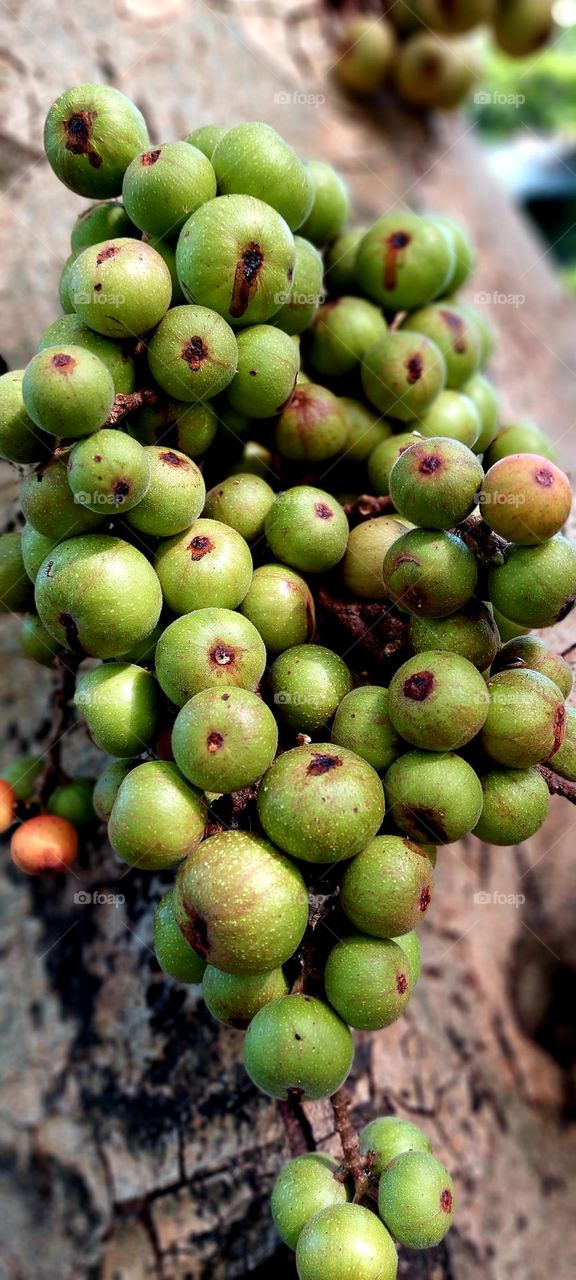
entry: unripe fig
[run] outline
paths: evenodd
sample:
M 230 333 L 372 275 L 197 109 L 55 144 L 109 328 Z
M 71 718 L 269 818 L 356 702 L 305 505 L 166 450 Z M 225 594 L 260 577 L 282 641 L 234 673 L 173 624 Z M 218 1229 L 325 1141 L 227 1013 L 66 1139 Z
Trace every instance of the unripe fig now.
M 276 1228 L 283 1240 L 290 1248 L 295 1249 L 301 1232 L 307 1223 L 322 1210 L 346 1202 L 349 1196 L 345 1183 L 335 1176 L 339 1168 L 338 1161 L 318 1151 L 293 1158 L 282 1169 L 275 1182 L 271 1199 L 271 1211 Z
M 373 1177 L 379 1177 L 391 1160 L 407 1151 L 415 1151 L 432 1152 L 432 1144 L 426 1135 L 418 1125 L 394 1114 L 376 1119 L 364 1126 L 359 1135 L 359 1147 L 362 1154 L 372 1153 L 373 1159 L 370 1170 Z
M 481 729 L 489 712 L 490 696 L 483 677 L 473 664 L 456 653 L 432 650 L 418 654 L 402 664 L 390 680 L 388 704 L 390 718 L 395 729 L 405 740 L 420 748 L 436 751 L 444 750 L 453 751 L 471 741 Z
M 400 519 L 390 516 L 383 516 L 363 521 L 350 531 L 346 552 L 341 567 L 344 584 L 352 594 L 363 599 L 376 600 L 386 599 L 387 595 L 382 578 L 382 566 L 384 557 L 392 543 L 406 531 L 406 524 Z
M 326 1003 L 307 995 L 293 994 L 267 1005 L 256 1014 L 248 1029 L 244 1044 L 244 1057 L 246 1069 L 251 1079 L 262 1091 L 275 1098 L 282 1099 L 295 1091 L 303 1100 L 324 1098 L 335 1092 L 347 1078 L 352 1064 L 354 1047 L 349 1028 Z
M 433 221 L 410 211 L 400 210 L 385 214 L 369 229 L 358 247 L 356 265 L 357 277 L 363 291 L 377 303 L 392 310 L 414 310 L 425 305 L 446 287 L 454 271 L 455 259 L 454 241 L 448 231 Z
M 154 563 L 162 589 L 166 605 L 177 615 L 208 607 L 235 609 L 241 602 L 249 589 L 253 571 L 252 557 L 245 539 L 231 527 L 213 519 L 200 518 L 183 532 L 162 542 L 157 550 Z
M 205 498 L 205 485 L 201 472 L 193 460 L 179 451 L 159 446 L 148 446 L 145 451 L 149 459 L 151 470 L 150 484 L 145 494 L 136 507 L 132 508 L 127 515 L 128 524 L 138 532 L 158 537 L 171 537 L 186 529 L 201 512 Z
M 303 485 L 289 489 L 278 495 L 268 513 L 265 523 L 265 534 L 273 555 L 294 568 L 305 572 L 318 573 L 324 572 L 333 567 L 341 560 L 346 548 L 348 533 L 348 521 L 339 503 L 323 490 Z
M 572 782 L 576 782 L 576 708 L 567 707 L 566 731 L 563 743 L 553 756 L 550 762 L 550 767 L 562 777 Z
M 410 647 L 419 654 L 427 650 L 441 650 L 461 655 L 470 662 L 480 671 L 486 671 L 494 661 L 499 648 L 500 638 L 498 629 L 490 611 L 481 601 L 472 598 L 461 610 L 443 618 L 435 618 L 411 616 L 408 625 L 408 639 Z
M 316 245 L 322 246 L 334 240 L 341 232 L 347 220 L 350 204 L 348 189 L 341 175 L 329 163 L 313 160 L 308 162 L 307 169 L 313 185 L 314 193 L 311 210 L 299 229 L 301 234 Z
M 66 465 L 63 460 L 55 459 L 45 464 L 41 464 L 25 477 L 20 492 L 20 503 L 28 524 L 35 532 L 49 540 L 41 560 L 56 544 L 64 539 L 90 532 L 101 525 L 106 513 L 105 508 L 101 507 L 96 511 L 92 511 L 77 501 L 69 485 Z M 31 557 L 37 572 L 28 574 L 34 581 L 39 567 L 38 561 L 41 545 L 37 543 L 38 552 L 33 548 Z
M 457 611 L 470 599 L 476 585 L 477 567 L 474 555 L 464 542 L 452 533 L 422 529 L 413 529 L 397 538 L 386 554 L 383 565 L 383 580 L 388 595 L 399 607 L 415 616 L 444 617 Z
M 47 115 L 44 130 L 44 144 L 49 163 L 58 178 L 68 187 L 80 195 L 100 199 L 120 194 L 125 170 L 135 155 L 148 145 L 148 130 L 143 116 L 134 103 L 118 90 L 108 85 L 87 83 L 69 89 L 54 102 Z
M 364 1030 L 376 1030 L 389 1026 L 402 1015 L 410 997 L 412 987 L 408 962 L 402 950 L 395 942 L 354 935 L 341 939 L 329 954 L 325 970 L 325 989 L 329 1002 L 350 1026 Z
M 473 834 L 488 844 L 503 845 L 516 845 L 532 836 L 542 825 L 548 813 L 550 799 L 547 784 L 539 772 L 533 768 L 517 769 L 507 768 L 493 769 L 480 775 L 483 794 L 483 806 L 481 815 Z
M 380 827 L 384 812 L 384 799 L 381 781 L 369 764 L 346 749 L 329 744 L 310 744 L 286 752 L 277 759 L 262 780 L 258 796 L 259 818 L 269 838 L 294 857 L 316 863 L 331 863 L 352 857 L 368 844 Z
M 557 685 L 563 697 L 567 698 L 572 691 L 573 681 L 573 672 L 571 666 L 559 655 L 553 652 L 543 640 L 535 636 L 518 636 L 506 642 L 499 651 L 492 665 L 492 674 L 508 669 L 529 670 L 537 671 L 546 676 Z
M 160 638 L 156 651 L 156 674 L 163 691 L 177 706 L 182 706 L 195 694 L 204 689 L 231 685 L 254 690 L 262 676 L 266 662 L 266 651 L 261 636 L 249 620 L 230 610 L 211 608 L 196 610 L 177 619 L 168 626 Z
M 174 911 L 174 891 L 170 890 L 159 902 L 154 915 L 154 947 L 157 961 L 160 967 L 165 973 L 181 982 L 197 984 L 201 982 L 206 968 L 205 963 L 186 941 L 176 922 Z
M 266 481 L 258 476 L 240 473 L 227 478 L 207 492 L 203 515 L 213 521 L 218 521 L 230 527 L 249 543 L 259 539 L 263 533 L 266 516 L 274 500 L 274 491 Z
M 322 646 L 307 644 L 289 648 L 278 656 L 272 666 L 269 675 L 269 685 L 278 718 L 288 731 L 322 736 L 342 699 L 352 688 L 352 676 L 344 661 L 331 650 Z
M 207 962 L 226 972 L 242 976 L 269 972 L 286 962 L 300 944 L 308 921 L 308 896 L 303 879 L 297 867 L 266 840 L 241 831 L 228 831 L 210 837 L 181 867 L 175 886 L 175 908 L 176 918 L 185 938 Z
M 389 1234 L 373 1212 L 357 1204 L 346 1204 L 325 1210 L 314 1217 L 304 1228 L 298 1240 L 296 1257 L 299 1280 L 396 1280 L 398 1261 L 395 1247 Z
M 412 1248 L 428 1248 L 438 1244 L 444 1237 L 452 1224 L 455 1198 L 453 1182 L 445 1168 L 429 1152 L 409 1151 L 394 1158 L 384 1171 L 380 1179 L 378 1200 L 379 1214 L 396 1241 Z
M 131 762 L 122 759 L 112 761 L 103 769 L 96 781 L 93 793 L 93 803 L 97 816 L 103 821 L 107 823 L 120 787 L 125 778 L 133 766 Z
M 112 846 L 124 862 L 145 870 L 161 870 L 175 865 L 196 849 L 203 837 L 207 815 L 204 797 L 186 782 L 173 763 L 155 760 L 138 765 L 128 773 L 120 787 L 109 819 L 108 834 Z
M 388 689 L 376 686 L 366 685 L 352 690 L 340 702 L 332 725 L 331 740 L 334 744 L 345 747 L 368 762 L 378 772 L 384 772 L 401 751 L 403 745 L 391 722 L 388 707 Z
M 97 332 L 116 339 L 134 338 L 154 328 L 167 312 L 172 300 L 172 282 L 170 272 L 160 254 L 150 245 L 140 240 L 119 238 L 82 250 L 72 265 L 70 275 L 70 290 L 73 307 L 84 323 Z
M 489 469 L 482 482 L 479 498 L 483 519 L 501 536 L 514 543 L 528 546 L 545 542 L 561 529 L 570 512 L 572 500 L 570 483 L 565 473 L 543 456 L 526 453 L 502 458 Z
M 487 717 L 481 731 L 480 742 L 485 752 L 498 763 L 510 768 L 526 768 L 546 759 L 561 747 L 565 735 L 566 713 L 563 697 L 557 685 L 545 675 L 528 669 L 512 669 L 499 672 L 490 679 L 487 686 L 490 702 Z
M 276 431 L 276 445 L 283 457 L 300 461 L 323 461 L 342 451 L 347 439 L 346 423 L 339 398 L 326 388 L 312 383 L 297 385 L 288 402 L 284 407 L 278 420 Z
M 368 350 L 362 365 L 362 382 L 364 391 L 369 401 L 383 414 L 407 422 L 425 413 L 445 385 L 446 371 L 444 358 L 438 346 L 426 335 L 397 330 L 389 333 Z
M 126 758 L 139 755 L 151 744 L 157 729 L 158 709 L 158 686 L 153 676 L 138 665 L 117 662 L 104 664 L 82 674 L 77 681 L 74 702 L 86 722 L 92 739 L 101 749 L 114 756 Z
M 273 714 L 257 695 L 251 691 L 231 686 L 227 688 L 210 688 L 197 693 L 179 712 L 172 731 L 172 748 L 177 765 L 186 778 L 202 790 L 212 793 L 231 793 L 255 782 L 270 766 L 277 751 L 278 731 Z
M 529 628 L 551 626 L 569 613 L 576 598 L 576 546 L 561 535 L 556 536 L 537 546 L 511 546 L 505 553 L 504 562 L 496 565 L 490 572 L 488 586 L 491 603 L 507 618 Z
M 372 840 L 344 870 L 341 887 L 341 904 L 346 914 L 359 931 L 376 938 L 393 939 L 412 930 L 419 925 L 431 902 L 434 884 L 434 874 L 426 853 L 409 839 L 393 835 L 382 835 Z
M 216 196 L 216 178 L 212 165 L 204 153 L 186 141 L 172 141 L 144 151 L 132 160 L 125 172 L 122 185 L 123 202 L 128 215 L 140 230 L 154 236 L 176 237 L 187 219 L 198 207 Z
M 30 581 L 26 572 L 22 556 L 21 534 L 16 531 L 0 534 L 0 614 L 19 612 L 30 608 L 32 602 Z
M 289 988 L 282 969 L 277 968 L 267 973 L 241 976 L 227 973 L 208 964 L 203 979 L 203 996 L 207 1007 L 214 1017 L 227 1026 L 245 1030 L 257 1012 L 267 1004 L 282 997 L 288 993 Z
M 415 524 L 429 528 L 448 529 L 464 520 L 476 505 L 478 491 L 483 479 L 482 466 L 470 449 L 459 441 L 438 437 L 416 442 L 402 452 L 391 468 L 389 480 L 391 498 L 400 514 Z
M 395 824 L 412 840 L 446 844 L 461 838 L 476 826 L 482 810 L 483 796 L 480 781 L 471 766 L 458 755 L 447 753 L 435 753 L 415 750 L 407 753 L 394 762 L 386 775 L 385 788 L 388 807 L 393 811 Z
M 254 626 L 260 634 L 268 651 L 273 653 L 285 650 L 312 640 L 315 628 L 315 609 L 313 596 L 303 578 L 284 565 L 266 564 L 255 570 L 249 589 L 240 606 L 240 611 Z

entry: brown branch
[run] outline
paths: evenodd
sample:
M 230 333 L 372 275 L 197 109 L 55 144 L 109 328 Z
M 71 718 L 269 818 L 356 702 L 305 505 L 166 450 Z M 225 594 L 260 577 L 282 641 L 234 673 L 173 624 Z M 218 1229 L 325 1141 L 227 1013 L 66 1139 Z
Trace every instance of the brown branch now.
M 392 498 L 388 495 L 376 496 L 362 493 L 354 503 L 343 503 L 343 509 L 349 517 L 352 524 L 357 523 L 365 519 L 373 518 L 395 510 Z
M 407 622 L 393 611 L 390 605 L 385 602 L 360 601 L 352 598 L 347 600 L 338 595 L 333 594 L 325 587 L 320 587 L 317 600 L 319 615 L 320 631 L 323 618 L 332 625 L 335 621 L 359 647 L 364 656 L 378 663 L 388 661 L 398 653 L 405 645 Z
M 293 1157 L 312 1152 L 316 1150 L 316 1144 L 311 1125 L 305 1113 L 297 1091 L 292 1091 L 287 1100 L 277 1102 L 278 1110 L 286 1130 L 289 1148 Z
M 330 1099 L 334 1116 L 335 1125 L 340 1138 L 344 1159 L 343 1166 L 338 1176 L 344 1182 L 349 1176 L 353 1179 L 355 1189 L 354 1202 L 362 1201 L 367 1194 L 370 1186 L 369 1167 L 369 1158 L 360 1152 L 358 1134 L 352 1123 L 350 1116 L 350 1096 L 346 1088 L 340 1088 Z
M 150 388 L 143 388 L 130 394 L 117 393 L 112 408 L 103 427 L 112 427 L 131 413 L 145 407 L 155 407 L 159 402 L 159 397 L 157 392 Z
M 509 543 L 494 532 L 481 516 L 471 515 L 457 526 L 455 531 L 465 542 L 479 560 L 485 563 L 505 554 Z
M 544 779 L 551 795 L 558 795 L 576 805 L 576 784 L 562 778 L 546 765 L 540 764 L 535 767 Z

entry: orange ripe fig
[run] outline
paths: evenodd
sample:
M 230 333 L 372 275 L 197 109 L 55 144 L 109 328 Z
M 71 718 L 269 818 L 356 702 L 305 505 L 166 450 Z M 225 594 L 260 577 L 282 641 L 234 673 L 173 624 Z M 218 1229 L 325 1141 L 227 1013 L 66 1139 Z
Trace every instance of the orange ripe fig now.
M 3 779 L 0 779 L 0 832 L 4 832 L 12 825 L 14 818 L 14 813 L 17 801 L 15 793 L 11 785 Z
M 11 840 L 11 856 L 17 867 L 26 874 L 35 875 L 51 871 L 64 871 L 75 861 L 78 851 L 78 835 L 72 824 L 65 819 L 52 814 L 42 814 L 28 820 L 18 827 Z

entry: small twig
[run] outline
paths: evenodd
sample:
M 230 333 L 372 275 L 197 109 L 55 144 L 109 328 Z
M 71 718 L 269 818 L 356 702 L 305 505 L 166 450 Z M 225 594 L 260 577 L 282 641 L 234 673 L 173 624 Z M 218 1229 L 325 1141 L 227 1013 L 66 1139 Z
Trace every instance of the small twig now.
M 504 556 L 509 545 L 506 541 L 493 531 L 481 516 L 472 515 L 458 525 L 455 531 L 465 542 L 479 560 L 485 563 L 491 561 L 496 557 Z
M 544 779 L 551 795 L 558 795 L 576 805 L 576 783 L 572 783 L 562 778 L 546 765 L 540 764 L 535 767 Z
M 377 496 L 362 493 L 354 503 L 343 503 L 343 508 L 353 524 L 365 519 L 370 519 L 395 510 L 393 501 L 389 495 Z
M 339 1135 L 344 1158 L 344 1164 L 338 1176 L 344 1182 L 349 1175 L 353 1180 L 355 1189 L 354 1202 L 362 1201 L 367 1194 L 370 1186 L 369 1169 L 369 1159 L 360 1152 L 358 1134 L 352 1123 L 350 1116 L 350 1096 L 346 1088 L 340 1088 L 330 1099 L 334 1115 L 335 1125 Z
M 104 426 L 109 427 L 113 426 L 131 413 L 143 408 L 156 406 L 159 402 L 159 397 L 157 392 L 150 388 L 144 388 L 129 394 L 118 393 L 115 397 L 113 405 Z
M 312 1152 L 316 1150 L 316 1144 L 311 1125 L 305 1113 L 298 1093 L 294 1090 L 287 1100 L 278 1102 L 278 1110 L 285 1127 L 290 1150 L 293 1157 Z
M 360 601 L 356 599 L 345 600 L 339 595 L 333 594 L 325 587 L 321 587 L 318 594 L 317 602 L 319 613 L 319 628 L 322 632 L 323 615 L 328 616 L 331 624 L 336 622 L 353 641 L 358 644 L 360 654 L 378 663 L 385 662 L 393 657 L 405 646 L 407 625 L 406 619 L 398 616 L 387 602 Z

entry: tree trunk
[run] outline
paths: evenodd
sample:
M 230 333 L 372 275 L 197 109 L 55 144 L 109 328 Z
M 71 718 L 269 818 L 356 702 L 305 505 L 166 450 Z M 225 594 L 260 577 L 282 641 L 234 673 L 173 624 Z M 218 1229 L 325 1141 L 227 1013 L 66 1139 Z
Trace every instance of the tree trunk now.
M 194 990 L 181 987 L 159 974 L 151 948 L 152 909 L 170 879 L 129 870 L 100 849 L 84 851 L 77 874 L 37 883 L 8 870 L 2 875 L 1 940 L 7 976 L 2 996 L 2 1190 L 6 1208 L 0 1243 L 0 1271 L 10 1280 L 230 1280 L 247 1276 L 295 1277 L 293 1260 L 277 1243 L 266 1199 L 286 1152 L 285 1131 L 275 1106 L 251 1087 L 241 1065 L 242 1035 L 215 1025 Z M 558 440 L 565 465 L 572 461 L 568 433 L 573 421 L 573 303 L 562 294 L 543 248 L 488 175 L 480 148 L 463 119 L 425 123 L 402 116 L 388 104 L 369 114 L 343 100 L 308 69 L 327 62 L 320 24 L 289 21 L 305 4 L 235 0 L 215 6 L 173 4 L 164 21 L 148 26 L 126 2 L 111 19 L 94 0 L 59 5 L 60 27 L 47 0 L 22 0 L 8 25 L 0 157 L 2 183 L 3 354 L 12 368 L 27 361 L 42 330 L 57 313 L 57 280 L 79 201 L 56 182 L 41 154 L 41 123 L 50 101 L 68 85 L 83 80 L 108 80 L 136 98 L 157 140 L 183 135 L 202 122 L 260 118 L 275 124 L 305 155 L 329 158 L 349 176 L 359 223 L 402 201 L 462 217 L 476 238 L 480 267 L 469 294 L 490 298 L 500 340 L 493 367 L 514 416 L 534 415 Z M 575 1274 L 576 1234 L 569 1184 L 576 1171 L 573 1119 L 576 1042 L 570 1019 L 576 952 L 571 908 L 576 882 L 571 850 L 572 808 L 555 799 L 548 824 L 528 845 L 496 851 L 471 840 L 441 851 L 434 907 L 422 930 L 424 974 L 405 1018 L 383 1034 L 358 1036 L 353 1090 L 354 1116 L 360 1122 L 391 1110 L 421 1120 L 459 1187 L 457 1224 L 444 1245 L 423 1255 L 402 1251 L 401 1275 L 416 1280 L 537 1280 L 553 1266 L 559 1280 Z M 17 627 L 10 618 L 2 624 L 4 757 L 47 741 L 53 676 L 19 657 Z M 331 1109 L 323 1102 L 305 1108 L 320 1148 L 339 1151 Z M 67 734 L 64 756 L 75 773 L 91 771 L 95 755 L 78 725 Z M 555 644 L 566 648 L 575 630 L 570 619 L 556 629 Z M 5 471 L 2 491 L 8 520 L 16 481 Z M 74 899 L 81 891 L 93 896 L 86 906 Z

